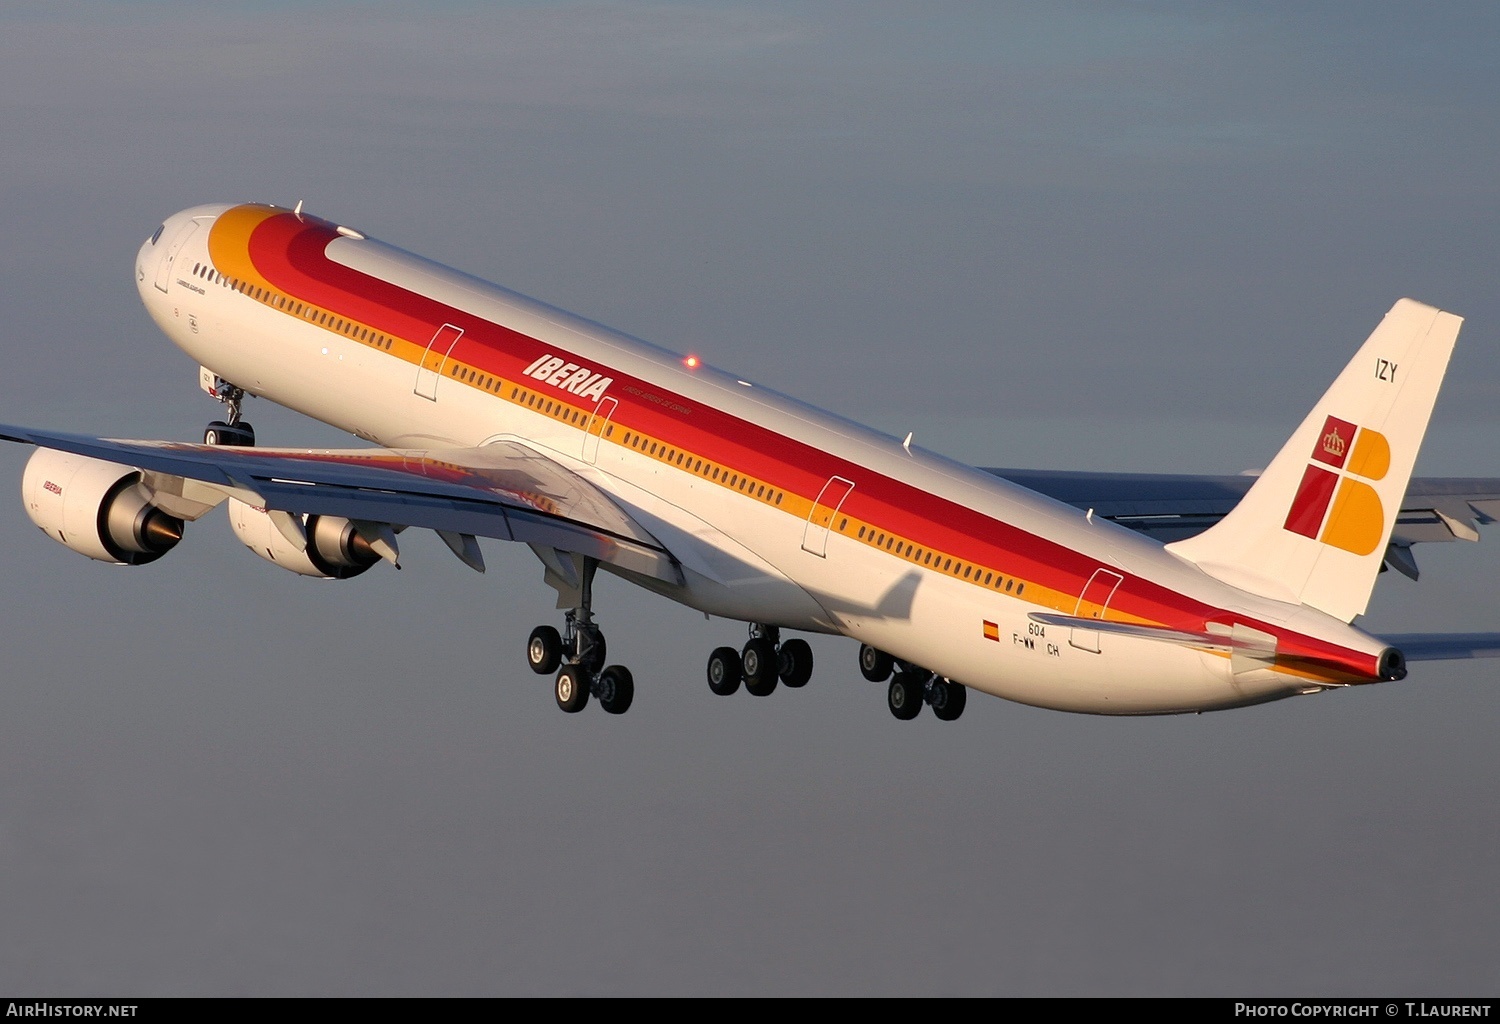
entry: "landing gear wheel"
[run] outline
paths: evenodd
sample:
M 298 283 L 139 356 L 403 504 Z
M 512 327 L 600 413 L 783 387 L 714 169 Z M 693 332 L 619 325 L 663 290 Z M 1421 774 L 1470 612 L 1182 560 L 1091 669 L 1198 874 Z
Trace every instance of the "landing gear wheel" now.
M 731 647 L 719 647 L 712 652 L 707 663 L 707 678 L 710 689 L 715 694 L 721 696 L 729 696 L 737 691 L 742 680 L 743 673 L 740 654 Z
M 254 429 L 247 422 L 232 425 L 219 421 L 212 421 L 206 426 L 204 434 L 204 443 L 208 445 L 231 447 L 253 447 L 255 442 Z
M 741 655 L 742 669 L 746 691 L 755 696 L 766 696 L 773 692 L 776 686 L 779 666 L 779 657 L 776 647 L 772 641 L 764 637 L 753 637 L 746 643 Z
M 632 704 L 634 693 L 633 677 L 627 668 L 615 664 L 604 669 L 600 674 L 597 682 L 600 706 L 608 713 L 617 715 L 625 713 Z
M 604 635 L 595 628 L 588 632 L 580 630 L 575 639 L 574 662 L 586 668 L 591 673 L 598 673 L 603 669 L 607 660 L 607 647 Z
M 555 679 L 554 694 L 559 708 L 568 713 L 577 713 L 586 706 L 590 693 L 589 683 L 585 672 L 578 666 L 566 665 L 559 670 Z
M 924 686 L 927 674 L 919 671 L 903 671 L 896 674 L 889 683 L 888 692 L 888 706 L 893 716 L 900 720 L 907 721 L 915 718 L 922 708 Z
M 869 681 L 878 683 L 888 680 L 892 674 L 894 663 L 890 655 L 867 644 L 862 644 L 859 651 L 859 663 L 861 674 Z
M 967 688 L 961 684 L 951 681 L 939 681 L 934 687 L 933 713 L 938 719 L 944 721 L 955 721 L 962 715 L 966 705 Z
M 782 643 L 779 650 L 778 670 L 781 683 L 792 688 L 800 688 L 810 680 L 813 669 L 813 656 L 809 643 L 799 638 L 793 638 Z
M 554 627 L 545 625 L 537 627 L 531 632 L 527 647 L 527 662 L 531 669 L 538 674 L 543 675 L 554 673 L 561 663 L 563 646 L 559 633 Z

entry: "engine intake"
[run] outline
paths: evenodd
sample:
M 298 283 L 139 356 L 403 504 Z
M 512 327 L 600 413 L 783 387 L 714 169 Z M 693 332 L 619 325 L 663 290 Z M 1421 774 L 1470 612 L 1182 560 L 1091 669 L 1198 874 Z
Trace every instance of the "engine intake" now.
M 230 498 L 227 507 L 231 526 L 237 537 L 260 558 L 300 575 L 325 579 L 348 579 L 363 573 L 380 558 L 368 541 L 357 532 L 349 520 L 341 517 L 310 515 L 301 518 L 307 541 L 305 549 L 299 549 L 282 532 L 263 509 Z
M 96 560 L 114 564 L 140 565 L 157 560 L 180 541 L 185 523 L 152 504 L 139 471 L 119 464 L 40 447 L 28 461 L 23 477 L 22 492 L 28 515 L 37 526 L 62 545 Z

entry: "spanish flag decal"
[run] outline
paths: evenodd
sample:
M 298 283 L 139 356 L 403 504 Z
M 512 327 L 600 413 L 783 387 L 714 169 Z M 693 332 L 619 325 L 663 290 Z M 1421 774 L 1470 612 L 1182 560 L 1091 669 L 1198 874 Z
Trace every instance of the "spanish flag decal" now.
M 988 620 L 983 620 L 983 632 L 985 639 L 998 642 L 1000 638 L 1000 633 L 998 624 Z

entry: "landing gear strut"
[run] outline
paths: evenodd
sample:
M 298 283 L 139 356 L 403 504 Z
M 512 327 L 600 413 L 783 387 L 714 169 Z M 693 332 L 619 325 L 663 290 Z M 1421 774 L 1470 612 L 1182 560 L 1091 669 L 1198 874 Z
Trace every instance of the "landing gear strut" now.
M 710 655 L 707 666 L 707 678 L 711 691 L 717 695 L 726 696 L 736 693 L 742 681 L 748 693 L 757 696 L 767 696 L 775 690 L 778 681 L 790 688 L 800 688 L 810 680 L 813 668 L 812 650 L 805 640 L 798 638 L 780 641 L 780 627 L 752 622 L 750 626 L 750 637 L 740 653 L 729 647 L 716 648 Z
M 241 419 L 241 404 L 245 396 L 244 390 L 228 382 L 215 377 L 211 394 L 226 406 L 226 419 L 211 421 L 204 430 L 204 444 L 224 446 L 251 447 L 255 446 L 255 434 L 252 424 Z
M 605 712 L 622 715 L 632 704 L 634 695 L 633 676 L 627 668 L 618 665 L 606 666 L 607 648 L 605 638 L 592 617 L 592 585 L 598 563 L 596 559 L 574 556 L 579 574 L 575 586 L 559 587 L 559 593 L 576 595 L 578 605 L 566 612 L 563 633 L 549 625 L 538 626 L 530 634 L 526 648 L 527 663 L 534 672 L 544 675 L 555 673 L 554 695 L 559 708 L 568 713 L 576 713 L 586 706 L 591 695 L 597 698 Z M 548 569 L 549 580 L 564 563 L 544 556 L 543 560 Z

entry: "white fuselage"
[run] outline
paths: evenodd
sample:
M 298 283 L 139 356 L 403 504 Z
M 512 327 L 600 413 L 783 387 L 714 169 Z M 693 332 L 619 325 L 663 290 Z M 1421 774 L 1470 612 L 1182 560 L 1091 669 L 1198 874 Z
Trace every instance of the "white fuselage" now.
M 1358 680 L 1269 665 L 1247 669 L 1221 652 L 1034 623 L 1029 613 L 1096 614 L 1177 628 L 1242 622 L 1282 638 L 1284 650 L 1303 642 L 1347 651 L 1351 662 L 1378 652 L 1381 644 L 1346 624 L 1307 607 L 1270 601 L 1228 586 L 1127 529 L 778 394 L 374 240 L 307 219 L 323 233 L 309 242 L 290 223 L 286 277 L 276 280 L 260 241 L 242 246 L 223 215 L 248 209 L 214 204 L 177 213 L 137 257 L 138 290 L 152 317 L 176 344 L 216 375 L 258 395 L 385 447 L 419 449 L 520 441 L 600 487 L 680 560 L 684 586 L 636 580 L 675 600 L 714 615 L 850 636 L 978 690 L 1033 705 L 1097 713 L 1166 713 L 1240 706 Z M 306 271 L 333 290 L 302 295 L 284 283 Z M 375 282 L 369 301 L 355 299 L 352 282 Z M 470 349 L 484 328 L 507 340 Z M 234 264 L 241 257 L 257 265 L 254 275 Z M 255 207 L 255 217 L 294 217 Z

